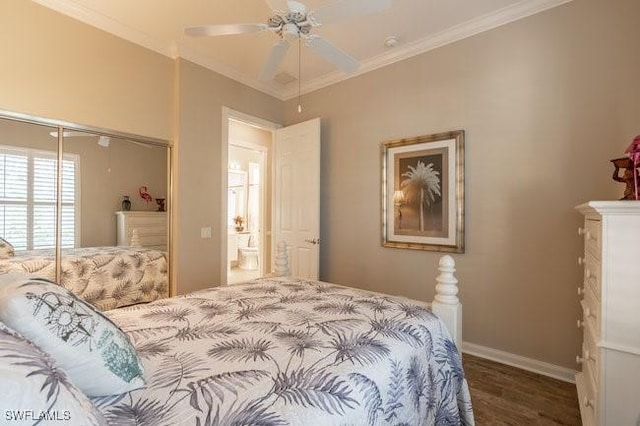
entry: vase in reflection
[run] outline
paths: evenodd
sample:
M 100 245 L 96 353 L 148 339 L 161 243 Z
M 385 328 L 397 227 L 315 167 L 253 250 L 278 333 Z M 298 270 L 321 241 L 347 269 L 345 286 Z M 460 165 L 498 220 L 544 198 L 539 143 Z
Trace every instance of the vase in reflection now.
M 131 209 L 131 201 L 129 200 L 129 196 L 123 196 L 123 199 L 121 205 L 122 211 L 130 211 Z

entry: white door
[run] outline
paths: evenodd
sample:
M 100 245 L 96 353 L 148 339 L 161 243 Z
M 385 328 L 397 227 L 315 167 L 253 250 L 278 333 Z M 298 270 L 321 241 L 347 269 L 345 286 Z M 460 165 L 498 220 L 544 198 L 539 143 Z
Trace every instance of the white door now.
M 281 241 L 286 241 L 290 271 L 293 276 L 317 280 L 319 273 L 320 216 L 320 119 L 316 118 L 299 124 L 276 130 L 274 156 L 275 160 L 274 211 L 274 245 Z

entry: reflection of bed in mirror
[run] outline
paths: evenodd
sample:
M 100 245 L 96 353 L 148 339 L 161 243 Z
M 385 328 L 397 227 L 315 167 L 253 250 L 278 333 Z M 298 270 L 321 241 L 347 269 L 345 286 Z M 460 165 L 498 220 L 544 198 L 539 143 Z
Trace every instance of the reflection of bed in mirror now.
M 68 289 L 81 298 L 102 310 L 108 310 L 140 303 L 144 303 L 168 297 L 168 283 L 166 252 L 144 248 L 124 247 L 99 247 L 62 249 L 60 285 Z M 15 256 L 0 260 L 0 272 L 19 271 L 55 281 L 55 251 L 51 249 L 18 252 Z
M 169 282 L 167 244 L 168 235 L 166 212 L 157 212 L 158 203 L 141 198 L 138 189 L 144 185 L 154 199 L 168 197 L 168 146 L 157 141 L 119 135 L 82 128 L 70 129 L 40 124 L 38 119 L 23 121 L 0 117 L 0 235 L 15 247 L 15 256 L 0 260 L 0 271 L 22 270 L 57 282 L 103 310 L 169 297 Z M 148 228 L 135 224 L 140 238 L 135 241 L 118 241 L 117 212 L 121 210 L 124 196 L 130 197 L 131 215 L 159 215 L 165 219 L 154 231 L 159 244 L 148 246 Z M 61 149 L 62 169 L 59 174 L 56 167 Z M 58 139 L 59 130 L 62 135 L 62 144 Z M 62 178 L 58 186 L 58 175 Z

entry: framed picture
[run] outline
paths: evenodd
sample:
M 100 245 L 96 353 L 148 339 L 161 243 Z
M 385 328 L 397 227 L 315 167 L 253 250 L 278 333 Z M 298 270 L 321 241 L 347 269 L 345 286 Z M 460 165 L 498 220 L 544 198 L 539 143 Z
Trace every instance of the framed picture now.
M 386 141 L 381 144 L 382 170 L 382 245 L 386 247 L 464 253 L 464 130 L 450 132 L 405 139 Z

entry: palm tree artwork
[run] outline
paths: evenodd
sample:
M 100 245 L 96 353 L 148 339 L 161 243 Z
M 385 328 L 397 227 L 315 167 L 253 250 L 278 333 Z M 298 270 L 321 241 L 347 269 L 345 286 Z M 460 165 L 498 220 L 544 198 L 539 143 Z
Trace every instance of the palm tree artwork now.
M 425 231 L 425 206 L 431 206 L 441 195 L 439 171 L 435 170 L 433 163 L 425 164 L 424 160 L 418 160 L 416 166 L 408 165 L 408 171 L 400 175 L 405 178 L 400 184 L 406 198 L 409 203 L 413 202 L 419 199 L 419 225 L 421 233 Z

